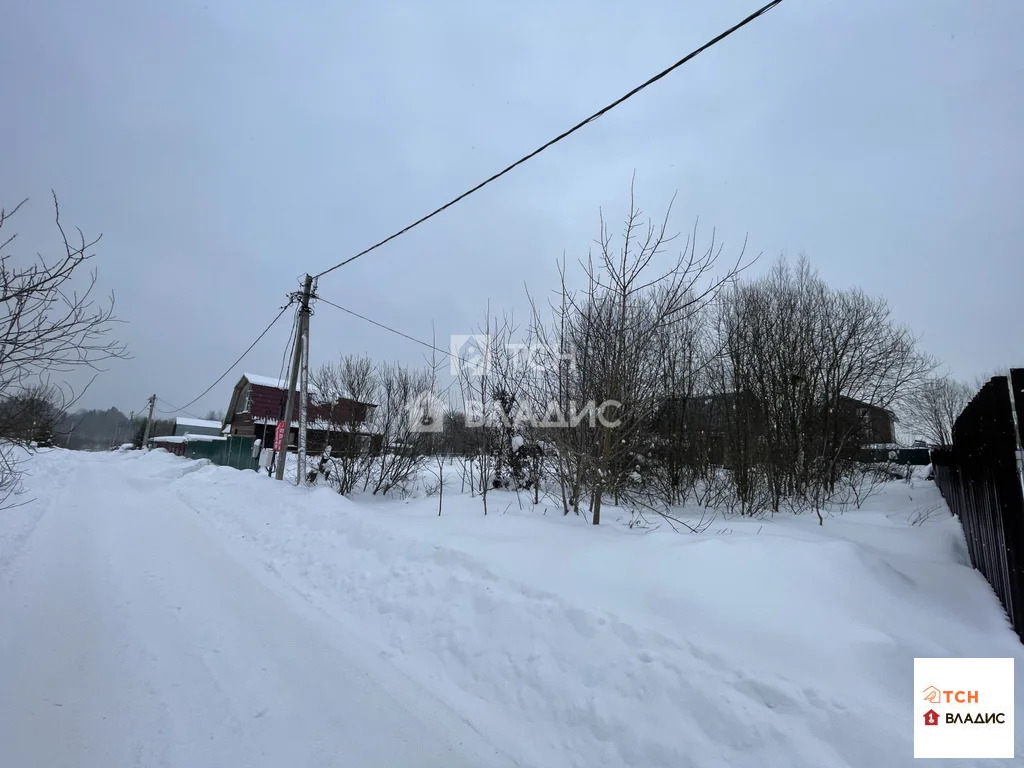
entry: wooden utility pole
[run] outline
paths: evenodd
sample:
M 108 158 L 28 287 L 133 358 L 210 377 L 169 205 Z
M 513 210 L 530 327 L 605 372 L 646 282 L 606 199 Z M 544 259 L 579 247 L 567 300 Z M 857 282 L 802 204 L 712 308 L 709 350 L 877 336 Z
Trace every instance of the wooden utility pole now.
M 149 407 L 145 430 L 141 447 L 145 449 L 148 443 L 148 439 L 150 434 L 153 421 L 153 414 L 157 397 L 154 393 L 149 399 Z
M 286 424 L 285 437 L 277 462 L 275 476 L 277 480 L 283 480 L 286 466 L 287 448 L 289 437 L 301 362 L 303 345 L 303 331 L 307 326 L 308 322 L 309 304 L 312 288 L 312 277 L 307 274 L 303 286 L 300 301 L 299 331 L 296 335 L 293 353 L 288 392 L 286 400 L 284 419 Z

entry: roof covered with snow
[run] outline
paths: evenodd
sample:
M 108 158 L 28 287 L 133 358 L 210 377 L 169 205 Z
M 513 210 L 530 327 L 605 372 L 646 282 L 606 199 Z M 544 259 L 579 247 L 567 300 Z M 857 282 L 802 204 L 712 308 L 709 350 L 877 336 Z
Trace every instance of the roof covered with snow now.
M 190 418 L 182 418 L 180 417 L 175 419 L 175 424 L 179 426 L 220 430 L 222 425 L 220 421 Z
M 288 385 L 288 381 L 281 379 L 249 373 L 244 373 L 243 377 L 249 382 L 256 385 L 281 389 L 286 389 Z
M 243 376 L 248 382 L 254 385 L 259 386 L 283 390 L 287 390 L 290 382 L 286 379 L 283 379 L 255 374 L 248 373 L 244 373 Z M 316 393 L 317 389 L 311 385 L 306 388 L 311 393 Z
M 168 435 L 153 437 L 149 440 L 154 443 L 160 443 L 179 444 L 191 442 L 213 442 L 226 441 L 226 437 L 203 434 L 197 434 L 187 433 L 183 435 Z

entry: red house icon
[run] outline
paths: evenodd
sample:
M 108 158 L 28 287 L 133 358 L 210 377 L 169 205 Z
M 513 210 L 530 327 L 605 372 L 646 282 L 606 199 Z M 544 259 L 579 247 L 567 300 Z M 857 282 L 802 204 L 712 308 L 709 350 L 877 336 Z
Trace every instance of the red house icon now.
M 937 726 L 939 723 L 939 714 L 933 710 L 930 710 L 924 714 L 925 726 Z

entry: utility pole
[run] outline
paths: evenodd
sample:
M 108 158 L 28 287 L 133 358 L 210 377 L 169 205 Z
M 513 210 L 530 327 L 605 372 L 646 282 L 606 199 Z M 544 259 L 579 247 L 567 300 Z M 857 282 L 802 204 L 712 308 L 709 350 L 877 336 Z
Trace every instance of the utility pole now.
M 307 420 L 307 408 L 309 395 L 308 386 L 310 312 L 308 308 L 300 316 L 300 335 L 302 339 L 302 351 L 300 381 L 300 394 L 298 428 L 297 445 L 297 474 L 296 485 L 303 485 L 306 476 Z
M 157 397 L 154 393 L 149 399 L 149 407 L 147 420 L 142 443 L 142 449 L 146 448 L 152 425 L 153 419 L 153 413 Z
M 312 290 L 312 277 L 307 274 L 303 286 L 300 301 L 299 331 L 296 335 L 293 353 L 288 392 L 286 400 L 284 419 L 286 424 L 285 437 L 276 467 L 275 476 L 277 480 L 284 480 L 288 439 L 290 435 L 291 422 L 294 406 L 303 346 L 303 329 L 307 327 L 309 308 L 309 303 Z
M 130 412 L 128 427 L 128 440 L 134 442 L 134 411 Z M 123 425 L 118 425 L 115 441 L 115 445 L 111 446 L 112 448 L 119 447 L 125 443 L 125 440 L 122 440 Z

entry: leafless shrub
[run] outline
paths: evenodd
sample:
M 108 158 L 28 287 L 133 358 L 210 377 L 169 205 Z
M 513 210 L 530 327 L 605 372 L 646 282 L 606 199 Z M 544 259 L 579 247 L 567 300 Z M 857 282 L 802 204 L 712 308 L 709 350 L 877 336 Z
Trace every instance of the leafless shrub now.
M 364 357 L 346 357 L 337 363 L 325 364 L 313 374 L 312 381 L 316 396 L 312 403 L 328 426 L 327 440 L 331 450 L 322 457 L 320 465 L 310 473 L 310 480 L 317 481 L 321 475 L 343 495 L 359 490 L 377 495 L 406 493 L 427 459 L 429 445 L 420 426 L 413 423 L 421 414 L 415 409 L 432 405 L 425 397 L 431 393 L 431 377 L 429 372 L 395 364 L 375 363 Z M 371 409 L 358 409 L 346 400 L 376 406 Z
M 855 509 L 861 509 L 865 501 L 883 490 L 886 484 L 894 480 L 903 478 L 896 465 L 891 463 L 852 463 L 841 476 L 837 484 L 836 501 L 841 506 L 853 505 Z
M 942 511 L 944 505 L 940 503 L 917 507 L 908 518 L 908 524 L 912 526 L 920 526 L 933 519 L 936 515 Z
M 327 444 L 329 448 L 319 464 L 310 474 L 310 479 L 316 481 L 318 475 L 323 473 L 340 494 L 347 495 L 366 484 L 379 451 L 375 450 L 373 437 L 367 433 L 367 419 L 361 408 L 351 407 L 348 401 L 376 406 L 380 382 L 373 362 L 367 357 L 346 356 L 336 363 L 324 364 L 312 374 L 311 381 L 314 397 L 312 402 L 327 423 Z
M 373 423 L 376 430 L 383 438 L 383 449 L 369 476 L 367 486 L 374 495 L 402 491 L 415 477 L 426 461 L 423 432 L 413 426 L 414 414 L 410 412 L 410 406 L 421 402 L 426 393 L 430 393 L 431 378 L 427 372 L 396 364 L 382 364 L 377 366 L 377 382 L 378 406 L 375 410 Z

